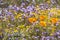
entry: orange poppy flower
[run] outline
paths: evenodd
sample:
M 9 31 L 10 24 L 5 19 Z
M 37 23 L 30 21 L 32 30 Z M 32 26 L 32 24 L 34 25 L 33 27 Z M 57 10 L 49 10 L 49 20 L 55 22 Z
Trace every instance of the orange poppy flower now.
M 57 23 L 58 19 L 56 18 L 52 18 L 51 21 L 53 24 Z
M 41 15 L 40 18 L 40 20 L 44 20 L 46 17 L 43 15 Z
M 28 21 L 31 23 L 36 22 L 36 20 L 38 19 L 34 18 L 30 17 L 32 18 L 28 18 Z
M 42 21 L 41 20 L 39 24 L 44 27 L 46 26 L 46 22 Z

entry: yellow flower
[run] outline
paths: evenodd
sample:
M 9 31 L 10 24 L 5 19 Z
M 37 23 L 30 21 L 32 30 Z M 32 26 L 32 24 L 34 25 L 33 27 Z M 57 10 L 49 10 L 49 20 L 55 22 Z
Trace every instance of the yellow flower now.
M 17 15 L 16 11 L 15 14 Z
M 8 23 L 11 21 L 7 20 Z
M 39 11 L 42 13 L 39 14 L 47 14 L 45 10 L 44 10 Z
M 51 3 L 50 0 L 48 0 L 47 3 Z
M 39 5 L 37 5 L 35 9 L 38 10 L 39 10 Z
M 60 10 L 58 8 L 57 12 L 60 13 Z
M 58 14 L 60 17 L 60 10 L 58 8 L 57 12 L 57 16 Z
M 14 13 L 15 14 L 17 15 L 17 12 L 15 10 Z
M 10 30 L 12 29 L 11 27 Z
M 19 25 L 18 27 L 21 29 L 25 28 L 24 27 L 24 25 Z
M 51 31 L 52 29 L 52 32 L 53 34 L 56 29 L 55 25 L 54 27 L 52 27 Z
M 45 15 L 41 15 L 40 18 L 40 20 L 42 20 L 46 19 L 46 16 Z
M 53 34 L 54 33 L 49 34 L 52 36 Z
M 55 8 L 53 8 L 49 11 L 52 13 L 57 11 L 57 9 Z
M 0 32 L 0 35 L 2 35 L 2 32 Z
M 38 14 L 33 12 L 32 14 L 37 18 L 40 16 Z
M 21 14 L 18 14 L 14 17 L 17 18 L 21 17 Z
M 30 26 L 26 26 L 26 28 L 30 28 Z
M 5 32 L 9 32 L 9 29 L 5 29 Z
M 15 29 L 14 32 L 18 32 L 19 31 Z
M 37 19 L 32 17 L 27 19 L 29 20 L 28 21 L 31 23 L 36 22 Z
M 57 23 L 58 19 L 59 18 L 51 18 L 51 22 L 54 24 Z
M 47 22 L 42 21 L 41 20 L 39 24 L 44 27 L 47 26 L 46 23 Z

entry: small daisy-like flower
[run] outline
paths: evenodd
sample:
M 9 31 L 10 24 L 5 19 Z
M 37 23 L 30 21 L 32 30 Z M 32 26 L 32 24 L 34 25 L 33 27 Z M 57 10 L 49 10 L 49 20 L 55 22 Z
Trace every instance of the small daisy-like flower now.
M 21 14 L 18 14 L 14 17 L 17 18 L 21 17 Z
M 40 20 L 44 20 L 46 17 L 47 16 L 41 15 L 40 18 Z
M 46 22 L 42 21 L 41 20 L 39 24 L 44 27 L 46 27 L 46 25 L 47 27 Z
M 56 24 L 58 22 L 58 18 L 51 18 L 51 22 L 54 24 Z
M 18 32 L 19 31 L 15 29 L 14 32 Z
M 32 18 L 28 18 L 28 21 L 31 23 L 36 22 L 36 20 L 38 19 L 34 18 L 30 17 Z

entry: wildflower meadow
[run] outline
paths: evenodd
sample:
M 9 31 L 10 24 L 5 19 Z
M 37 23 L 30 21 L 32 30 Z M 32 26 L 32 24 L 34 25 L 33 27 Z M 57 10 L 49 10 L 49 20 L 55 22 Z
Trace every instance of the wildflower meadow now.
M 0 40 L 60 40 L 60 0 L 0 0 Z

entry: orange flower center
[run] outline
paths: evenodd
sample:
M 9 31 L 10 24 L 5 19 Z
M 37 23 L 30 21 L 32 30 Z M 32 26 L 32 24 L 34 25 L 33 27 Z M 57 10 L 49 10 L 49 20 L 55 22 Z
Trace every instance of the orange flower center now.
M 35 18 L 28 18 L 29 22 L 31 23 L 36 22 L 37 19 Z
M 46 26 L 46 22 L 42 21 L 40 21 L 40 25 L 44 27 Z

